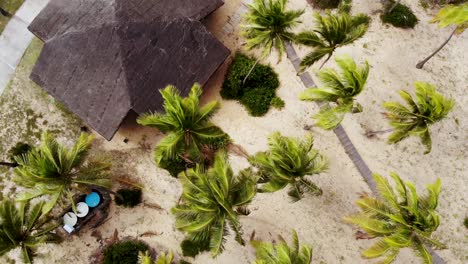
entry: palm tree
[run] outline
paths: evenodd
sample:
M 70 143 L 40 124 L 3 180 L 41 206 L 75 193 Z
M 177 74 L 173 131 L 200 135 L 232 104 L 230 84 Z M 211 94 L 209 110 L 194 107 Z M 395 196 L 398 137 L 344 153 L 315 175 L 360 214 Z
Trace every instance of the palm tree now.
M 301 61 L 301 66 L 303 70 L 308 67 L 312 66 L 316 62 L 326 56 L 327 57 L 320 67 L 321 69 L 337 48 L 353 43 L 356 40 L 362 37 L 367 31 L 369 18 L 365 15 L 352 16 L 346 13 L 341 13 L 333 14 L 329 12 L 322 16 L 318 11 L 315 15 L 317 26 L 313 31 L 308 31 L 298 34 L 295 42 L 315 48 Z
M 167 134 L 157 145 L 154 152 L 154 156 L 156 164 L 160 165 L 162 161 L 169 159 L 181 158 L 186 159 L 193 159 L 197 161 L 201 158 L 203 147 L 217 141 L 225 140 L 228 136 L 219 128 L 210 122 L 211 117 L 217 112 L 220 107 L 219 102 L 213 101 L 201 107 L 199 101 L 202 91 L 200 84 L 194 84 L 187 98 L 181 98 L 179 91 L 175 87 L 170 85 L 160 91 L 164 101 L 164 105 L 165 113 L 150 113 L 141 115 L 137 120 L 138 124 L 157 128 Z
M 255 67 L 261 59 L 265 57 L 272 52 L 275 48 L 279 54 L 279 59 L 281 59 L 282 55 L 285 51 L 285 42 L 293 41 L 294 37 L 293 28 L 300 23 L 299 18 L 304 12 L 304 10 L 295 10 L 287 11 L 286 8 L 287 0 L 255 0 L 252 4 L 248 5 L 249 10 L 245 17 L 245 23 L 243 26 L 243 35 L 247 40 L 247 49 L 250 50 L 259 48 L 263 49 L 262 56 L 257 59 L 257 60 L 243 80 L 243 84 L 250 75 Z
M 382 263 L 391 263 L 396 257 L 401 249 L 408 247 L 413 249 L 417 255 L 423 259 L 424 263 L 432 263 L 432 257 L 426 245 L 433 246 L 437 248 L 444 248 L 444 245 L 431 237 L 432 232 L 436 231 L 440 222 L 439 216 L 436 211 L 441 185 L 440 178 L 433 184 L 427 185 L 428 194 L 424 196 L 418 196 L 416 189 L 412 183 L 403 181 L 397 174 L 391 172 L 390 176 L 394 179 L 396 187 L 393 189 L 385 178 L 378 174 L 374 174 L 375 179 L 380 197 L 374 198 L 364 195 L 356 202 L 362 212 L 345 218 L 346 221 L 357 225 L 367 233 L 367 238 L 379 238 L 375 244 L 363 252 L 362 255 L 367 258 L 386 257 Z
M 42 142 L 40 146 L 31 150 L 27 154 L 15 157 L 18 165 L 15 169 L 15 181 L 30 190 L 19 196 L 17 200 L 24 201 L 40 196 L 49 195 L 48 201 L 43 207 L 44 213 L 50 211 L 60 199 L 68 198 L 70 202 L 74 205 L 72 190 L 76 189 L 81 191 L 86 190 L 90 187 L 95 186 L 106 188 L 110 188 L 111 184 L 109 177 L 110 163 L 101 158 L 87 159 L 93 136 L 82 133 L 77 141 L 71 149 L 59 143 L 49 133 L 45 132 L 42 136 Z
M 315 195 L 321 195 L 323 191 L 307 178 L 306 175 L 310 175 L 317 174 L 326 170 L 328 165 L 326 158 L 320 154 L 316 149 L 313 149 L 313 136 L 307 135 L 303 141 L 298 139 L 281 136 L 280 132 L 275 132 L 269 138 L 269 151 L 258 153 L 250 159 L 251 164 L 259 169 L 259 174 L 263 176 L 266 182 L 261 188 L 262 191 L 269 192 L 274 192 L 284 188 L 290 184 L 289 196 L 295 201 L 299 200 L 303 197 L 304 193 L 309 192 Z
M 13 201 L 6 199 L 0 205 L 0 256 L 1 256 L 14 249 L 21 248 L 22 256 L 24 263 L 32 263 L 33 258 L 36 248 L 43 243 L 56 242 L 60 241 L 59 236 L 51 232 L 58 226 L 50 224 L 47 224 L 48 220 L 41 212 L 46 202 L 40 202 L 31 207 L 29 202 L 21 203 L 17 206 L 15 205 Z
M 408 106 L 405 106 L 397 102 L 387 102 L 383 105 L 386 110 L 385 116 L 390 120 L 390 125 L 396 130 L 387 138 L 390 144 L 396 143 L 411 135 L 419 136 L 427 149 L 425 155 L 431 151 L 432 143 L 429 130 L 429 126 L 445 118 L 454 106 L 454 101 L 451 99 L 447 99 L 441 94 L 435 91 L 435 87 L 428 83 L 422 82 L 415 82 L 416 97 L 414 100 L 411 95 L 405 91 L 400 90 L 399 93 Z
M 308 89 L 299 96 L 301 100 L 321 102 L 329 102 L 337 105 L 332 108 L 326 106 L 321 109 L 319 113 L 313 117 L 318 120 L 316 124 L 321 127 L 328 130 L 333 129 L 342 121 L 346 113 L 351 112 L 355 113 L 363 111 L 361 105 L 355 102 L 355 97 L 363 91 L 369 72 L 369 66 L 367 61 L 363 67 L 358 67 L 353 59 L 348 56 L 342 56 L 335 59 L 336 63 L 341 69 L 341 75 L 332 69 L 325 69 L 320 71 L 318 77 L 325 86 L 320 88 Z
M 428 61 L 440 51 L 450 40 L 454 35 L 461 35 L 468 26 L 468 2 L 460 5 L 449 5 L 442 8 L 434 18 L 431 22 L 439 22 L 439 27 L 442 28 L 449 26 L 455 25 L 456 26 L 444 43 L 425 59 L 417 63 L 416 68 L 421 69 L 423 68 L 424 64 Z
M 250 203 L 256 193 L 256 181 L 246 173 L 240 173 L 236 178 L 227 160 L 227 156 L 223 152 L 216 155 L 213 167 L 205 171 L 201 166 L 188 170 L 185 174 L 181 174 L 181 181 L 183 186 L 182 203 L 177 205 L 172 211 L 176 218 L 176 228 L 187 233 L 187 239 L 194 244 L 202 245 L 209 244 L 209 248 L 213 256 L 218 255 L 223 249 L 224 238 L 228 231 L 228 224 L 235 233 L 236 240 L 243 245 L 244 243 L 242 236 L 241 226 L 239 221 L 238 214 L 247 212 L 246 206 Z
M 312 247 L 308 245 L 299 246 L 299 242 L 297 234 L 295 230 L 293 230 L 293 236 L 292 247 L 290 247 L 284 239 L 280 236 L 279 238 L 280 242 L 276 244 L 266 242 L 256 241 L 252 241 L 252 244 L 256 250 L 257 259 L 252 264 L 284 264 L 288 263 L 295 264 L 310 264 L 312 261 Z

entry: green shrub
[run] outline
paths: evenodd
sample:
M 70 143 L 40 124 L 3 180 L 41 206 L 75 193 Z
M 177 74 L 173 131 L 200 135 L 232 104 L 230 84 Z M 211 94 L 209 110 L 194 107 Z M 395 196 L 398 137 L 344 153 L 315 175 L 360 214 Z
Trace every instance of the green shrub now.
M 255 116 L 261 116 L 267 113 L 270 107 L 272 99 L 276 97 L 276 90 L 279 86 L 279 82 L 278 77 L 271 67 L 265 65 L 259 64 L 255 67 L 251 74 L 247 79 L 244 85 L 241 85 L 245 77 L 255 62 L 255 60 L 240 53 L 237 53 L 229 69 L 221 91 L 221 96 L 225 99 L 232 99 L 239 100 L 247 109 L 250 115 Z
M 285 104 L 285 103 L 282 99 L 278 97 L 274 97 L 271 101 L 271 106 L 273 106 L 275 108 L 280 109 L 284 108 Z
M 186 168 L 187 165 L 186 162 L 179 157 L 174 158 L 176 159 L 162 159 L 158 166 L 159 167 L 166 170 L 170 173 L 171 176 L 176 177 L 178 176 L 180 172 L 183 172 Z
M 142 202 L 142 190 L 140 189 L 119 189 L 117 192 L 118 195 L 115 196 L 115 203 L 122 206 L 127 207 L 134 207 Z
M 352 6 L 352 0 L 345 0 L 341 1 L 341 2 L 338 7 L 339 11 L 340 12 L 349 14 L 351 12 Z
M 309 0 L 312 4 L 313 7 L 321 9 L 332 9 L 337 8 L 340 4 L 341 0 Z
M 465 217 L 464 221 L 464 225 L 468 230 L 468 217 Z
M 381 20 L 385 23 L 387 23 L 391 24 L 396 27 L 405 28 L 414 28 L 418 21 L 417 17 L 414 15 L 410 8 L 400 3 L 396 5 L 394 9 L 390 12 L 387 11 L 392 7 L 394 2 L 392 1 L 386 8 L 384 12 L 381 16 Z
M 32 148 L 29 144 L 21 142 L 18 142 L 15 146 L 11 148 L 9 152 L 9 156 L 10 160 L 14 163 L 16 163 L 15 158 L 17 156 L 19 156 L 28 153 Z
M 184 256 L 193 257 L 194 257 L 200 253 L 200 252 L 207 251 L 210 249 L 209 244 L 209 240 L 205 241 L 207 242 L 205 243 L 198 244 L 190 240 L 186 239 L 187 240 L 182 241 L 181 246 L 182 252 Z
M 104 257 L 103 264 L 138 264 L 138 256 L 139 252 L 143 252 L 143 253 L 149 249 L 145 243 L 138 241 L 122 241 L 124 242 L 119 242 L 111 245 L 104 250 Z

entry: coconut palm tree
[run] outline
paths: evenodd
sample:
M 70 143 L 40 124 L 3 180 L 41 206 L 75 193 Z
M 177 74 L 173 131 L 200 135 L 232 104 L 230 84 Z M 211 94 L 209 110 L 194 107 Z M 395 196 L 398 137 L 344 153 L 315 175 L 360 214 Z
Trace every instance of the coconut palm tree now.
M 313 136 L 307 135 L 304 140 L 293 138 L 284 137 L 279 132 L 275 132 L 270 136 L 268 141 L 269 151 L 258 153 L 250 159 L 251 164 L 259 169 L 259 173 L 264 178 L 260 180 L 267 182 L 261 187 L 261 191 L 268 192 L 274 192 L 284 188 L 288 185 L 290 186 L 289 195 L 294 201 L 300 200 L 304 195 L 304 193 L 309 192 L 315 195 L 321 195 L 323 191 L 305 176 L 309 175 L 317 174 L 326 170 L 328 163 L 325 157 L 320 154 L 316 149 L 313 149 Z
M 183 187 L 183 191 L 181 199 L 182 202 L 172 209 L 172 213 L 176 216 L 176 228 L 186 233 L 186 238 L 194 244 L 203 245 L 209 244 L 209 248 L 214 257 L 223 251 L 224 238 L 228 231 L 228 225 L 235 233 L 236 240 L 241 244 L 244 245 L 238 214 L 247 212 L 246 206 L 250 203 L 256 193 L 256 181 L 248 173 L 241 173 L 235 177 L 229 164 L 225 153 L 220 153 L 216 155 L 213 167 L 206 171 L 199 165 L 194 169 L 190 169 L 186 173 L 182 173 L 180 177 Z
M 308 53 L 301 62 L 301 66 L 303 70 L 308 67 L 312 66 L 314 63 L 327 56 L 320 68 L 328 61 L 337 48 L 350 44 L 364 35 L 367 30 L 369 18 L 365 15 L 352 16 L 343 12 L 334 14 L 327 12 L 324 16 L 317 12 L 315 16 L 317 26 L 314 30 L 303 32 L 297 35 L 296 42 L 314 48 L 312 52 Z
M 153 260 L 151 256 L 148 252 L 145 252 L 144 254 L 140 252 L 139 255 L 139 259 L 138 263 L 141 264 L 169 264 L 173 263 L 174 257 L 174 255 L 172 251 L 170 251 L 167 255 L 163 252 L 159 254 L 156 261 Z
M 187 98 L 181 98 L 179 91 L 175 87 L 170 85 L 160 91 L 164 101 L 164 105 L 165 113 L 150 113 L 141 115 L 137 120 L 138 124 L 157 128 L 161 131 L 168 134 L 157 144 L 154 153 L 156 164 L 160 165 L 163 160 L 180 158 L 198 161 L 202 158 L 202 150 L 205 145 L 218 141 L 224 140 L 229 137 L 219 128 L 210 122 L 211 117 L 217 112 L 220 106 L 219 102 L 213 101 L 203 106 L 200 106 L 199 98 L 202 94 L 202 90 L 200 84 L 194 84 Z
M 446 6 L 439 11 L 432 21 L 434 23 L 439 22 L 439 28 L 443 28 L 449 26 L 455 26 L 454 30 L 451 33 L 444 43 L 425 59 L 417 63 L 416 68 L 422 69 L 425 63 L 438 53 L 451 39 L 455 35 L 459 35 L 463 33 L 466 28 L 468 28 L 468 2 L 460 5 L 450 5 Z
M 433 184 L 427 185 L 428 194 L 423 196 L 418 196 L 416 189 L 412 183 L 403 181 L 396 173 L 390 173 L 395 182 L 395 189 L 393 189 L 385 178 L 378 174 L 374 174 L 378 192 L 380 196 L 379 198 L 372 198 L 365 194 L 356 202 L 362 212 L 346 217 L 345 220 L 362 228 L 367 235 L 367 238 L 378 238 L 375 244 L 362 253 L 363 257 L 370 258 L 385 257 L 382 263 L 391 263 L 399 253 L 400 249 L 405 248 L 412 248 L 418 256 L 422 258 L 425 263 L 432 263 L 432 257 L 426 245 L 433 246 L 437 248 L 444 248 L 444 245 L 431 237 L 432 233 L 437 230 L 440 222 L 439 216 L 436 211 L 441 185 L 440 178 Z
M 6 199 L 0 205 L 0 257 L 13 249 L 20 248 L 21 250 L 24 263 L 32 263 L 33 258 L 36 248 L 43 243 L 59 242 L 59 236 L 52 232 L 57 226 L 50 223 L 45 215 L 40 213 L 45 205 L 45 202 L 40 202 L 32 206 L 27 202 L 16 205 L 12 200 Z
M 433 124 L 445 118 L 454 106 L 454 101 L 451 99 L 447 99 L 441 94 L 436 91 L 434 86 L 428 83 L 422 82 L 415 82 L 416 97 L 414 99 L 408 92 L 401 90 L 398 92 L 407 105 L 407 107 L 397 102 L 386 102 L 383 106 L 387 111 L 385 115 L 390 121 L 390 125 L 396 130 L 389 136 L 388 141 L 391 144 L 396 143 L 411 135 L 419 136 L 427 149 L 425 154 L 429 153 L 432 147 L 432 143 L 429 128 Z
M 285 51 L 285 42 L 293 41 L 294 37 L 293 28 L 300 23 L 299 18 L 304 12 L 304 10 L 286 10 L 287 0 L 254 0 L 253 3 L 248 5 L 249 10 L 245 16 L 245 22 L 242 26 L 243 30 L 243 35 L 247 40 L 247 49 L 250 50 L 259 48 L 263 50 L 262 55 L 257 60 L 243 80 L 244 84 L 260 60 L 270 54 L 274 48 L 278 52 L 279 60 L 281 59 L 282 55 Z
M 256 250 L 256 254 L 257 258 L 252 264 L 284 264 L 288 263 L 293 264 L 310 264 L 312 261 L 312 247 L 308 245 L 299 246 L 298 236 L 295 230 L 293 230 L 293 235 L 292 246 L 290 247 L 284 239 L 279 235 L 279 243 L 275 244 L 266 242 L 258 241 L 251 241 L 252 244 Z
M 70 202 L 74 205 L 73 197 L 73 190 L 86 190 L 90 187 L 95 186 L 106 188 L 110 188 L 111 182 L 109 176 L 110 164 L 102 158 L 87 159 L 93 136 L 88 134 L 82 133 L 77 141 L 71 149 L 59 143 L 49 133 L 45 132 L 42 136 L 42 144 L 38 147 L 33 149 L 24 155 L 15 157 L 18 165 L 15 169 L 15 181 L 19 184 L 31 190 L 19 196 L 17 200 L 24 201 L 37 197 L 47 195 L 49 196 L 48 201 L 42 208 L 45 213 L 51 210 L 60 199 L 68 198 Z
M 333 129 L 342 121 L 346 113 L 351 112 L 355 113 L 363 111 L 361 105 L 355 101 L 355 97 L 363 91 L 369 72 L 369 66 L 367 61 L 363 67 L 358 67 L 353 59 L 348 56 L 341 56 L 334 59 L 341 70 L 341 75 L 332 69 L 324 69 L 319 72 L 318 76 L 324 87 L 309 89 L 302 93 L 299 98 L 302 100 L 320 102 L 327 102 L 332 103 L 336 106 L 331 108 L 327 106 L 323 107 L 314 117 L 317 121 L 316 125 L 328 130 Z

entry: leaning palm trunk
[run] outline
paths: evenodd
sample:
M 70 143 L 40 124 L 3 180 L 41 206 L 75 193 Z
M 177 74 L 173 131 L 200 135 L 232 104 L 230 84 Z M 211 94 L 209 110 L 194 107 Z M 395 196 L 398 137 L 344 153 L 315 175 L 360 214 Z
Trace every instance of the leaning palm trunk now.
M 242 82 L 242 85 L 245 85 L 245 81 L 246 82 L 248 78 L 251 74 L 261 59 L 263 57 L 259 57 L 255 62 L 254 64 L 249 71 L 245 77 Z
M 0 160 L 0 166 L 3 166 L 12 167 L 12 168 L 17 166 L 17 164 L 8 162 L 1 162 Z
M 444 43 L 431 54 L 428 57 L 421 61 L 417 63 L 416 68 L 418 69 L 422 69 L 426 62 L 428 61 L 440 51 L 444 46 L 448 44 L 448 43 L 456 32 L 457 32 L 458 28 L 455 28 Z
M 375 181 L 372 175 L 372 173 L 368 166 L 364 161 L 352 142 L 344 129 L 340 124 L 333 130 L 335 134 L 344 148 L 346 153 L 350 158 L 358 170 L 361 175 L 369 186 L 369 187 L 374 194 L 378 194 Z M 285 44 L 287 56 L 293 65 L 301 80 L 306 87 L 316 87 L 316 86 L 308 72 L 302 72 L 300 64 L 301 61 L 298 56 L 293 46 L 290 42 L 286 42 Z M 445 262 L 434 250 L 429 250 L 433 258 L 433 264 L 445 264 Z M 318 103 L 319 107 L 325 104 L 323 103 Z

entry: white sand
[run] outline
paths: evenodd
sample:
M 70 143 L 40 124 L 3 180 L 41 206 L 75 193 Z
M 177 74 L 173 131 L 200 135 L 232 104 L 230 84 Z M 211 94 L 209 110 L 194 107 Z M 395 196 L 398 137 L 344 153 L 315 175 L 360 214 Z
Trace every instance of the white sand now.
M 367 34 L 352 45 L 338 50 L 337 54 L 348 53 L 358 61 L 368 60 L 372 67 L 366 89 L 358 99 L 365 109 L 363 113 L 346 117 L 343 124 L 347 132 L 365 160 L 373 171 L 386 175 L 391 171 L 397 172 L 405 179 L 414 181 L 419 189 L 432 182 L 438 177 L 442 178 L 443 187 L 439 210 L 442 216 L 442 224 L 436 234 L 450 248 L 439 252 L 448 263 L 465 263 L 468 259 L 468 237 L 462 223 L 467 214 L 468 182 L 466 170 L 468 140 L 467 127 L 468 115 L 466 90 L 468 81 L 466 52 L 468 45 L 466 34 L 454 37 L 449 45 L 428 63 L 424 70 L 417 70 L 413 65 L 431 52 L 448 36 L 450 29 L 437 29 L 435 25 L 428 23 L 433 12 L 424 10 L 415 3 L 409 3 L 420 21 L 414 30 L 403 30 L 380 24 L 380 20 L 374 12 L 382 7 L 375 0 L 355 1 L 353 10 L 372 14 L 373 21 Z M 373 241 L 355 240 L 354 233 L 357 229 L 342 222 L 343 217 L 356 211 L 354 204 L 359 192 L 370 191 L 347 156 L 333 133 L 313 128 L 316 146 L 331 160 L 329 172 L 311 178 L 325 191 L 322 197 L 307 197 L 297 203 L 291 203 L 285 191 L 269 194 L 259 194 L 251 205 L 252 214 L 241 219 L 246 241 L 254 229 L 257 238 L 268 240 L 275 239 L 278 234 L 290 239 L 290 230 L 296 229 L 302 242 L 310 243 L 314 250 L 313 263 L 376 263 L 361 259 L 360 251 L 370 245 Z M 157 249 L 169 249 L 180 253 L 179 244 L 185 236 L 173 228 L 174 221 L 168 210 L 175 205 L 181 192 L 181 185 L 165 171 L 154 166 L 150 149 L 142 148 L 142 143 L 149 143 L 152 149 L 161 134 L 152 129 L 125 125 L 111 143 L 101 139 L 96 142 L 96 149 L 109 151 L 117 159 L 115 163 L 119 173 L 133 177 L 141 181 L 144 186 L 144 198 L 146 202 L 160 204 L 164 210 L 160 211 L 140 206 L 133 209 L 111 208 L 111 219 L 98 229 L 104 238 L 110 237 L 116 228 L 122 237 L 138 235 L 148 231 L 163 233 L 158 236 L 141 238 Z M 286 57 L 277 65 L 275 54 L 267 60 L 279 74 L 281 85 L 278 94 L 287 104 L 282 111 L 272 110 L 264 117 L 251 117 L 240 104 L 234 101 L 223 101 L 221 109 L 213 121 L 251 154 L 267 149 L 267 138 L 274 130 L 288 136 L 302 136 L 309 133 L 302 128 L 313 123 L 309 117 L 319 109 L 312 103 L 302 102 L 297 99 L 298 94 L 305 89 Z M 388 125 L 381 115 L 383 102 L 390 99 L 398 100 L 397 89 L 413 90 L 412 83 L 417 80 L 430 82 L 436 85 L 441 92 L 456 99 L 456 105 L 449 118 L 432 127 L 433 149 L 429 155 L 423 155 L 424 148 L 417 139 L 409 139 L 392 146 L 385 144 L 385 135 L 371 140 L 364 136 L 364 126 L 374 130 L 386 129 Z M 88 232 L 73 237 L 59 245 L 42 246 L 36 263 L 88 263 L 89 256 L 99 247 L 99 243 Z M 225 26 L 228 21 L 235 24 L 238 20 L 239 0 L 231 0 L 209 19 L 210 28 L 231 50 L 242 49 L 243 41 L 238 37 L 237 26 Z M 229 235 L 223 254 L 213 260 L 208 253 L 197 256 L 193 263 L 218 263 L 229 264 L 248 263 L 254 259 L 254 251 L 250 246 L 242 247 Z M 227 67 L 226 63 L 213 77 L 206 90 L 204 101 L 215 99 L 220 100 L 219 91 Z M 313 26 L 312 9 L 302 0 L 291 0 L 291 7 L 306 9 L 301 28 Z M 395 263 L 420 263 L 410 250 L 403 250 Z M 233 156 L 231 162 L 236 171 L 249 165 L 244 159 Z M 127 145 L 122 142 L 125 137 L 131 139 Z M 302 57 L 307 49 L 298 49 Z M 454 121 L 455 116 L 460 121 L 458 126 Z M 335 64 L 330 61 L 326 66 L 331 67 Z

